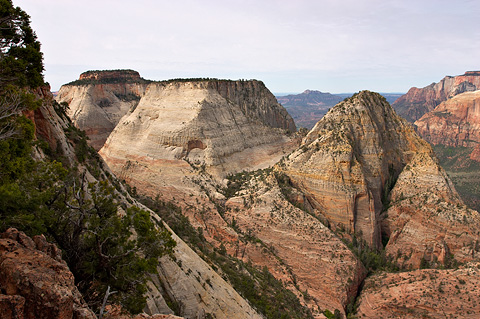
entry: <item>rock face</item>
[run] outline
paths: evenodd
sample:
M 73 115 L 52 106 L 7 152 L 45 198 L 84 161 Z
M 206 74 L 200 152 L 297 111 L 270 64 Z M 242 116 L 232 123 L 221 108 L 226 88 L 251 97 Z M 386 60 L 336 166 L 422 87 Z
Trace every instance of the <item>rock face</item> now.
M 438 83 L 433 83 L 427 87 L 421 88 L 412 87 L 406 94 L 395 101 L 392 105 L 399 115 L 411 122 L 413 122 L 419 119 L 426 113 L 431 111 L 442 102 L 458 94 L 469 91 L 474 91 L 480 89 L 480 71 L 468 71 L 464 75 L 454 76 L 447 76 Z
M 478 290 L 480 274 L 480 263 L 471 263 L 457 269 L 435 270 L 429 269 L 390 274 L 386 273 L 381 273 L 368 278 L 365 283 L 364 288 L 359 298 L 359 304 L 357 318 L 473 318 L 477 318 L 480 312 L 479 295 L 473 292 Z
M 1 235 L 0 244 L 0 286 L 2 293 L 0 300 L 0 309 L 2 309 L 2 318 L 26 318 L 58 318 L 95 319 L 95 315 L 87 306 L 75 285 L 73 276 L 65 262 L 61 258 L 61 252 L 56 246 L 47 242 L 43 236 L 36 236 L 32 239 L 23 233 L 11 228 Z
M 229 199 L 226 204 L 225 220 L 235 220 L 235 227 L 231 227 L 239 234 L 246 234 L 255 240 L 245 243 L 241 237 L 223 236 L 222 242 L 230 253 L 254 264 L 261 268 L 266 266 L 275 277 L 285 283 L 288 288 L 296 293 L 304 304 L 309 307 L 315 318 L 322 318 L 320 310 L 328 309 L 333 313 L 336 309 L 346 316 L 345 309 L 349 303 L 353 303 L 366 272 L 362 264 L 340 239 L 336 236 L 314 216 L 296 207 L 286 199 L 275 179 L 272 175 L 268 176 L 259 175 L 250 180 L 248 189 Z M 291 192 L 296 192 L 292 187 Z
M 432 151 L 428 144 L 417 136 L 410 125 L 397 116 L 386 100 L 379 94 L 363 91 L 333 108 L 319 121 L 302 142 L 302 146 L 285 161 L 283 169 L 297 187 L 305 193 L 311 205 L 333 225 L 361 235 L 367 242 L 375 247 L 381 247 L 380 215 L 389 192 L 399 174 L 415 153 L 422 152 L 432 155 Z
M 418 120 L 415 123 L 418 133 L 425 139 L 434 145 L 441 144 L 448 146 L 480 147 L 480 90 L 467 92 L 457 95 L 443 102 L 430 112 L 425 114 Z M 480 157 L 476 158 L 475 151 L 470 158 L 480 161 Z
M 245 319 L 249 318 L 256 319 L 263 318 L 238 293 L 201 258 L 176 235 L 172 234 L 174 239 L 177 243 L 175 250 L 175 261 L 167 257 L 163 257 L 157 269 L 159 276 L 152 277 L 152 282 L 149 286 L 150 294 L 147 307 L 150 314 L 161 313 L 168 313 L 165 308 L 166 305 L 161 293 L 167 295 L 169 299 L 178 304 L 182 316 L 186 318 L 206 318 Z
M 65 102 L 69 104 L 68 115 L 79 129 L 85 130 L 90 139 L 89 144 L 98 151 L 103 145 L 111 132 L 123 116 L 135 108 L 146 89 L 148 82 L 141 78 L 138 72 L 127 70 L 121 70 L 117 71 L 89 71 L 81 74 L 79 80 L 62 86 L 55 99 L 60 103 Z
M 265 167 L 273 164 L 294 147 L 294 141 L 285 135 L 286 130 L 295 131 L 293 120 L 260 81 L 250 81 L 193 80 L 153 83 L 149 86 L 136 109 L 121 121 L 112 133 L 100 153 L 114 172 L 121 177 L 154 196 L 163 188 L 169 188 L 169 192 L 191 193 L 191 183 L 185 181 L 185 176 L 192 176 L 194 167 L 201 167 L 214 175 L 223 176 L 231 172 Z
M 260 318 L 256 311 L 226 282 L 177 236 L 171 233 L 177 243 L 175 250 L 175 262 L 167 258 L 162 258 L 159 263 L 158 276 L 152 276 L 152 281 L 148 284 L 147 307 L 145 311 L 155 318 L 161 318 L 158 314 L 174 314 L 165 301 L 166 296 L 181 306 L 179 310 L 185 318 L 201 318 L 209 314 L 217 318 Z M 78 166 L 80 170 L 88 170 L 80 163 L 76 162 L 75 152 L 71 143 L 66 136 L 65 131 L 70 121 L 55 110 L 52 96 L 46 86 L 35 93 L 44 100 L 42 106 L 26 115 L 34 121 L 36 137 L 41 137 L 49 143 L 51 149 L 58 149 L 72 165 Z M 17 312 L 27 307 L 26 296 L 8 295 L 0 295 L 0 309 L 13 309 Z M 118 200 L 128 207 L 132 202 L 138 206 L 142 206 L 127 194 L 125 190 L 121 193 L 117 193 Z M 99 164 L 98 170 L 103 171 L 101 175 L 113 177 L 113 173 L 106 167 Z M 52 285 L 63 283 L 64 278 L 56 276 Z M 62 318 L 48 315 L 43 317 L 38 315 L 23 318 Z M 96 181 L 94 177 L 87 171 L 88 182 Z M 153 212 L 149 210 L 152 217 L 160 223 L 160 218 Z M 197 271 L 202 274 L 189 276 L 193 270 Z M 25 252 L 31 255 L 36 256 L 36 252 L 29 251 Z M 25 256 L 26 263 L 30 262 L 30 257 Z M 116 184 L 122 188 L 124 187 L 115 179 Z M 19 262 L 15 259 L 11 264 L 15 265 Z M 60 253 L 55 249 L 57 258 Z M 69 269 L 63 262 L 62 267 Z M 0 261 L 0 268 L 4 265 Z M 73 277 L 70 272 L 71 279 L 73 283 Z M 70 318 L 84 318 L 80 316 Z M 5 278 L 0 275 L 0 279 Z M 171 316 L 165 318 L 175 318 Z M 46 272 L 50 270 L 41 270 Z
M 463 203 L 446 173 L 439 165 L 436 159 L 425 153 L 417 153 L 401 173 L 390 195 L 390 204 L 382 224 L 384 233 L 389 239 L 386 249 L 387 254 L 394 256 L 402 268 L 436 267 L 439 265 L 452 266 L 459 262 L 463 263 L 473 260 L 478 260 L 480 248 L 477 244 L 480 239 L 480 214 L 476 211 L 467 208 Z

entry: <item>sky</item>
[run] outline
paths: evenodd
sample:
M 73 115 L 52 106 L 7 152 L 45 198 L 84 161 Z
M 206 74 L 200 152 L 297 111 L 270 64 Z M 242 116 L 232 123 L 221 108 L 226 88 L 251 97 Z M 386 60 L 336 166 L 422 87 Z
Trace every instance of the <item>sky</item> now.
M 44 54 L 45 78 L 55 92 L 61 85 L 77 79 L 86 70 L 133 69 L 149 80 L 203 77 L 227 79 L 261 79 L 273 93 L 300 93 L 307 89 L 335 93 L 357 92 L 366 89 L 378 92 L 407 92 L 410 87 L 423 87 L 440 80 L 447 75 L 458 75 L 471 70 L 480 70 L 480 0 L 243 0 L 13 0 L 14 5 L 19 6 L 29 14 Z

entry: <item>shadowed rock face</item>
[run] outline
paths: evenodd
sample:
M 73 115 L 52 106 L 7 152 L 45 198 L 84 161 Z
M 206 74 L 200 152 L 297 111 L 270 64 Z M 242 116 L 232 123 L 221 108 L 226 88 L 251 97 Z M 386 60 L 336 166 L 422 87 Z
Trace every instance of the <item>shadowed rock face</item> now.
M 441 144 L 448 146 L 478 147 L 480 144 L 480 90 L 470 92 L 466 92 L 455 96 L 441 103 L 432 111 L 426 114 L 414 123 L 416 124 L 418 133 L 425 139 L 434 145 Z M 477 158 L 475 151 L 471 158 L 480 162 L 480 157 Z
M 426 113 L 431 111 L 442 102 L 454 96 L 464 92 L 473 91 L 480 89 L 480 71 L 468 71 L 464 75 L 454 76 L 448 76 L 444 78 L 438 83 L 433 83 L 427 87 L 421 88 L 413 87 L 404 95 L 395 101 L 392 105 L 399 115 L 411 122 L 413 122 L 419 119 Z
M 66 102 L 69 106 L 67 113 L 72 120 L 75 126 L 85 131 L 90 140 L 88 143 L 98 151 L 101 148 L 112 131 L 123 116 L 136 107 L 148 84 L 141 78 L 137 71 L 89 71 L 80 75 L 80 80 L 62 86 L 59 91 L 56 99 L 58 103 Z
M 424 152 L 431 153 L 431 149 L 426 142 L 420 139 L 406 122 L 397 116 L 386 100 L 380 94 L 364 91 L 332 108 L 315 126 L 303 141 L 300 149 L 293 153 L 285 163 L 284 169 L 295 184 L 306 194 L 315 209 L 337 227 L 345 228 L 352 233 L 360 233 L 372 246 L 380 247 L 380 230 L 379 217 L 389 191 L 398 175 L 415 152 Z

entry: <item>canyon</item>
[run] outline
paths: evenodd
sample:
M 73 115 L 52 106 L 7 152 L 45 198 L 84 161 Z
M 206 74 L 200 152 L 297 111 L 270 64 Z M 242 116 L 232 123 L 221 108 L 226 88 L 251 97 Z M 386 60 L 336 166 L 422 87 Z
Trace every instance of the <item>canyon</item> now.
M 137 106 L 126 114 L 112 131 L 100 153 L 115 174 L 132 185 L 138 193 L 177 203 L 193 227 L 201 230 L 210 245 L 241 261 L 265 268 L 295 294 L 302 304 L 308 307 L 315 318 L 323 318 L 327 310 L 347 316 L 358 292 L 373 299 L 373 292 L 359 289 L 368 271 L 347 244 L 362 240 L 372 248 L 382 250 L 401 269 L 437 268 L 472 262 L 478 259 L 479 214 L 464 205 L 448 176 L 440 166 L 430 145 L 418 136 L 411 125 L 396 115 L 386 100 L 379 94 L 363 91 L 333 107 L 305 137 L 292 133 L 294 123 L 261 82 L 199 79 L 150 83 Z

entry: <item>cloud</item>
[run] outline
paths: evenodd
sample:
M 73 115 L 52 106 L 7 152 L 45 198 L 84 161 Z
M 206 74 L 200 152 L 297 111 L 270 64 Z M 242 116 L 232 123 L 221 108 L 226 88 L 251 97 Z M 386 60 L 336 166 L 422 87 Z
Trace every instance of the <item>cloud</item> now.
M 13 0 L 29 13 L 45 54 L 46 76 L 55 88 L 78 77 L 78 69 L 132 68 L 153 79 L 193 76 L 263 79 L 273 91 L 302 91 L 306 88 L 335 91 L 350 91 L 362 89 L 406 91 L 410 86 L 422 86 L 425 77 L 429 79 L 426 84 L 440 80 L 445 74 L 458 74 L 477 67 L 480 38 L 477 14 L 480 10 L 479 1 L 347 0 L 298 0 L 294 1 L 208 0 L 200 1 L 184 0 L 168 1 L 138 0 L 134 2 L 122 0 L 81 0 Z M 371 81 L 356 82 L 363 78 Z

